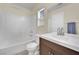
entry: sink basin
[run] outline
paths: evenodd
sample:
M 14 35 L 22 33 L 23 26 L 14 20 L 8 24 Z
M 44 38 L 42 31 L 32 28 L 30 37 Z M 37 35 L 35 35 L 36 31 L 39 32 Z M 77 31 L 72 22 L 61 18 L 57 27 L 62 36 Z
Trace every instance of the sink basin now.
M 70 44 L 75 45 L 79 44 L 79 36 L 77 35 L 69 34 L 65 33 L 65 35 L 57 35 L 57 33 L 52 33 L 47 35 L 51 38 L 53 38 L 53 40 L 55 40 L 67 43 L 72 43 Z

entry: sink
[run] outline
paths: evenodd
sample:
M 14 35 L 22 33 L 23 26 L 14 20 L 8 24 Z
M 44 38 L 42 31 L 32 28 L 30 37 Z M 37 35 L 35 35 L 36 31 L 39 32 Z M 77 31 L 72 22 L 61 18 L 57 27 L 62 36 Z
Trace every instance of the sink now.
M 55 32 L 51 33 L 44 34 L 40 37 L 47 39 L 46 40 L 52 41 L 50 42 L 54 42 L 58 44 L 62 45 L 66 47 L 73 48 L 74 50 L 78 50 L 79 52 L 79 35 L 69 34 L 65 33 L 65 35 L 58 35 L 56 34 L 58 33 Z
M 66 32 L 65 35 L 57 35 L 57 33 L 55 32 L 52 33 L 47 34 L 49 33 L 45 34 L 44 35 L 44 36 L 49 37 L 54 40 L 62 41 L 65 42 L 63 41 L 68 42 L 73 43 L 71 42 L 77 43 L 78 42 L 79 44 L 79 35 L 67 34 Z
M 79 36 L 77 35 L 69 34 L 65 33 L 65 35 L 57 35 L 56 33 L 52 33 L 48 35 L 51 37 L 56 39 L 55 40 L 67 43 L 72 43 L 70 44 L 75 45 L 79 44 Z

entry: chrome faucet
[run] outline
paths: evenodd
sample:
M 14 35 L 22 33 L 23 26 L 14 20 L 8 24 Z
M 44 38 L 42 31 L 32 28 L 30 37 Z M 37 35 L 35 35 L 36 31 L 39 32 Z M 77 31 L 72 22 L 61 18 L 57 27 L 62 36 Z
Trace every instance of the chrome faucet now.
M 57 35 L 60 35 L 60 28 L 61 27 L 57 28 Z
M 57 30 L 57 35 L 64 35 L 64 30 L 62 26 L 60 29 L 60 26 Z
M 62 26 L 61 31 L 61 35 L 64 35 L 64 30 Z

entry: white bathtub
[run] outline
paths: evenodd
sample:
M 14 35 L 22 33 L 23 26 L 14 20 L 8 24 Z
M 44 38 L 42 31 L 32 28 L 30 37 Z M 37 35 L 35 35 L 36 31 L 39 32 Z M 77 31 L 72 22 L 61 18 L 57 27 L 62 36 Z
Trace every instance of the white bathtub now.
M 0 55 L 14 55 L 25 50 L 26 50 L 26 45 L 30 42 L 34 41 L 36 40 L 31 39 L 33 40 L 28 39 L 30 40 L 27 40 L 23 42 L 21 41 L 22 42 L 18 42 L 14 43 L 16 42 L 12 43 L 8 41 L 9 42 L 5 41 L 5 42 L 0 41 Z M 28 51 L 26 51 L 26 52 L 27 52 Z

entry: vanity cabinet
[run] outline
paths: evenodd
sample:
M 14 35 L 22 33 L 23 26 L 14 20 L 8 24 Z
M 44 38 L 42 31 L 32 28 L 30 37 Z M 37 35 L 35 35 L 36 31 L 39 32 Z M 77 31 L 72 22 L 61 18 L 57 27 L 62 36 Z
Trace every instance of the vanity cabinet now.
M 51 42 L 45 39 L 40 37 L 39 40 L 40 38 L 40 55 L 79 55 L 79 52 L 77 52 L 71 49 L 65 47 L 57 44 L 53 42 Z

